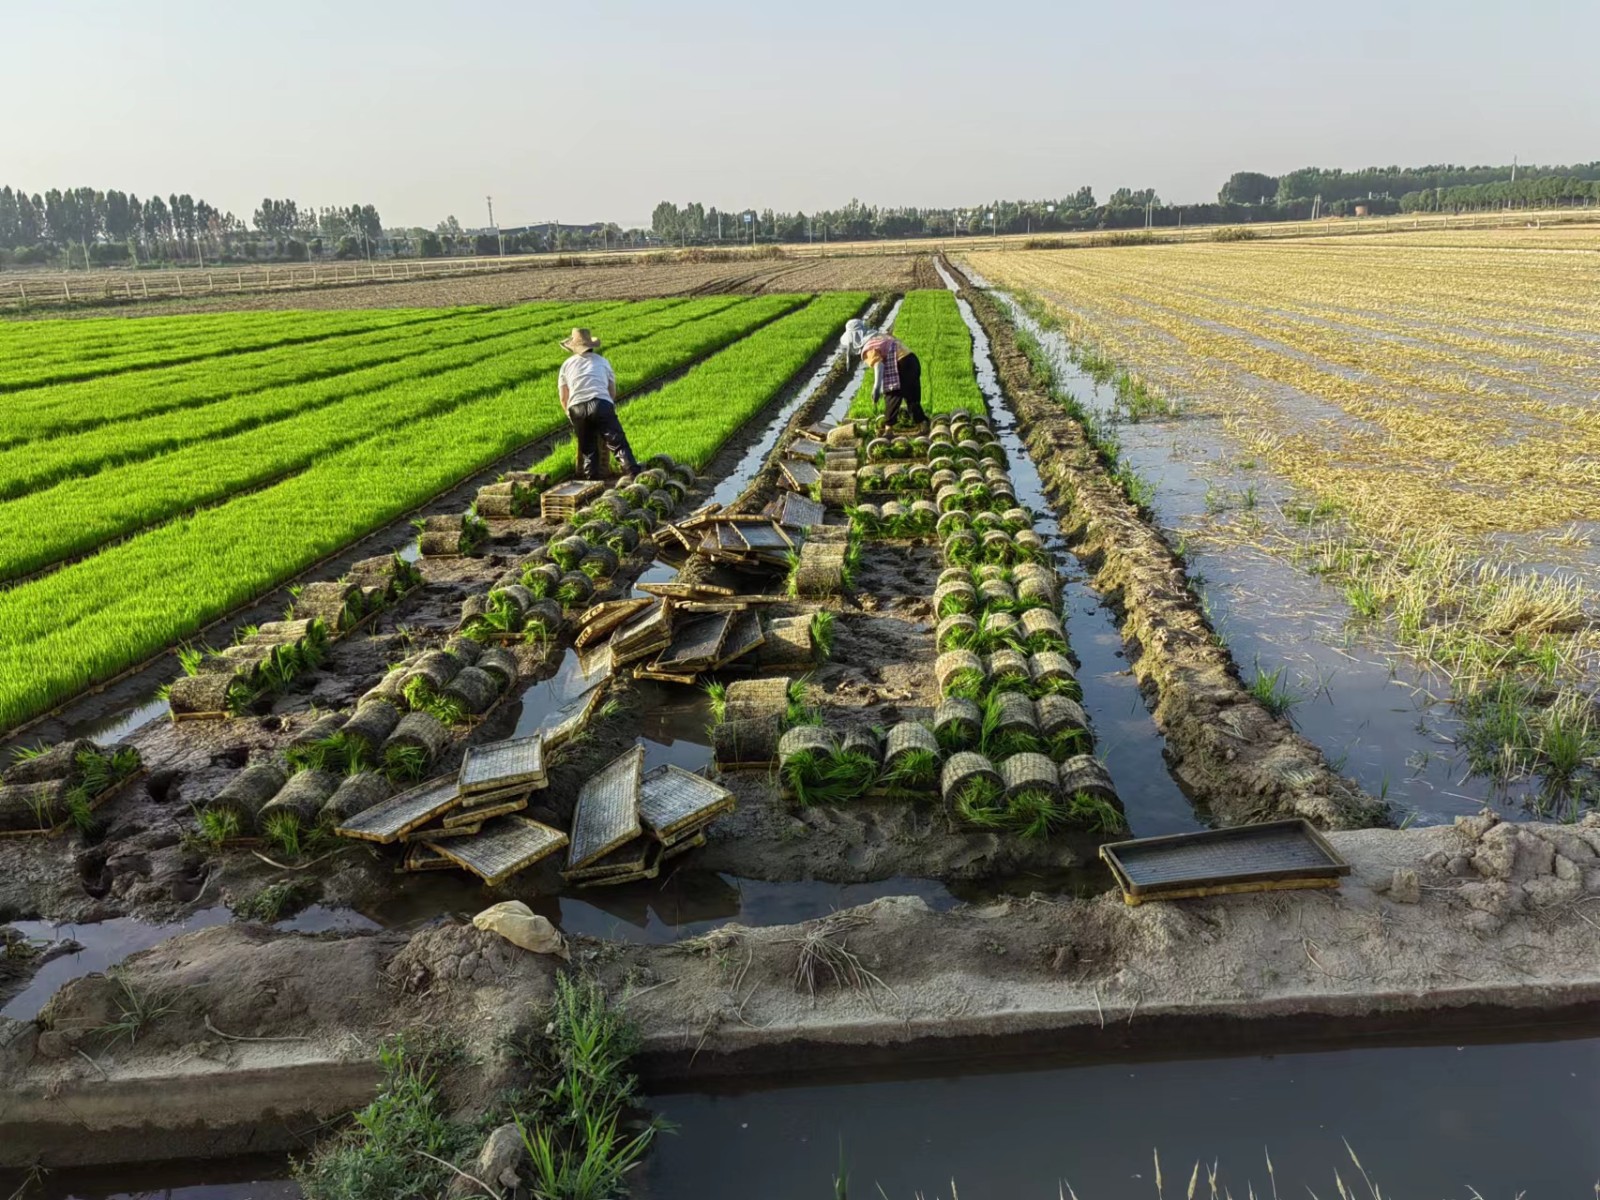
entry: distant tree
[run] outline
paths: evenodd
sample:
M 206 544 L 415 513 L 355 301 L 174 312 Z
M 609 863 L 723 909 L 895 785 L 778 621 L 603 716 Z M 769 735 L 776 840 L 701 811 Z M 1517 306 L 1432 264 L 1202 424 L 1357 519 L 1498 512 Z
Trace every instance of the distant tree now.
M 422 231 L 418 240 L 419 250 L 421 257 L 428 258 L 441 257 L 444 253 L 444 245 L 438 233 L 430 231 Z
M 1256 172 L 1235 172 L 1227 181 L 1219 192 L 1218 201 L 1223 204 L 1260 204 L 1276 201 L 1279 189 L 1279 181 L 1276 177 Z
M 675 240 L 680 236 L 681 220 L 677 207 L 669 201 L 662 201 L 655 206 L 652 215 L 652 232 L 664 240 L 671 241 Z

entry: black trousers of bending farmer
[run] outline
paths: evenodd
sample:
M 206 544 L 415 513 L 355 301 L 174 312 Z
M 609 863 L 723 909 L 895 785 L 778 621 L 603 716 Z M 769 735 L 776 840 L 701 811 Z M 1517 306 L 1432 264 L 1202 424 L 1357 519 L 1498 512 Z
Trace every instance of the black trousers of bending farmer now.
M 637 474 L 639 467 L 616 413 L 614 404 L 606 401 L 585 401 L 575 403 L 568 408 L 569 421 L 573 428 L 577 447 L 579 477 L 588 480 L 599 480 L 605 477 L 605 462 L 601 453 L 601 443 L 617 458 L 625 474 Z
M 898 361 L 900 387 L 898 391 L 885 394 L 885 419 L 890 426 L 895 425 L 903 403 L 908 410 L 912 423 L 920 425 L 927 420 L 921 406 L 921 390 L 920 363 L 915 353 L 909 353 Z

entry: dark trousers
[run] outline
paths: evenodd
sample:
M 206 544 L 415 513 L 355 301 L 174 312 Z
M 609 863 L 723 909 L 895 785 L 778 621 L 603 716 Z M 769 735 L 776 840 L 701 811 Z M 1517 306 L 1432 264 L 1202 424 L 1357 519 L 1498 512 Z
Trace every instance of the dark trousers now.
M 574 431 L 577 448 L 579 479 L 597 480 L 605 478 L 606 461 L 601 454 L 601 443 L 616 457 L 626 474 L 636 474 L 639 468 L 613 404 L 605 401 L 586 401 L 573 404 L 568 410 L 569 421 Z
M 902 404 L 908 409 L 912 424 L 920 424 L 927 421 L 921 405 L 921 382 L 920 363 L 915 353 L 910 353 L 898 361 L 900 387 L 898 391 L 885 393 L 885 419 L 890 426 L 896 425 Z

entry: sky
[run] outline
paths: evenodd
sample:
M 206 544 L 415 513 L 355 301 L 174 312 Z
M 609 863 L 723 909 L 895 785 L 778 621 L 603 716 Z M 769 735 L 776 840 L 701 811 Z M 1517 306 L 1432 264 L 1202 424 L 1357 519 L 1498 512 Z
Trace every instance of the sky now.
M 942 206 L 1065 195 L 1088 183 L 1103 200 L 1115 187 L 1154 187 L 1165 201 L 1208 201 L 1235 169 L 1280 173 L 1298 167 L 1600 160 L 1600 89 L 1593 80 L 1600 5 L 1589 0 L 1391 0 L 1333 5 L 1261 0 L 914 2 L 675 3 L 346 0 L 279 8 L 206 0 L 5 0 L 0 10 L 8 115 L 0 124 L 0 182 L 36 192 L 75 185 L 201 197 L 246 219 L 265 195 L 313 206 L 375 203 L 387 225 L 433 225 L 452 213 L 467 227 L 487 225 L 486 195 L 502 227 L 552 220 L 646 225 L 657 201 L 803 212 L 847 203 Z

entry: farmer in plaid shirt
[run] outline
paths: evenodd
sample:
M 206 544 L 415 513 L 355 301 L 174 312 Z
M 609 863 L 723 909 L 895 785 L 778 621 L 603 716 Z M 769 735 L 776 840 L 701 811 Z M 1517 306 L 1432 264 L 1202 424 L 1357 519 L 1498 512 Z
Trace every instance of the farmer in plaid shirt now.
M 886 422 L 891 426 L 896 425 L 903 403 L 908 411 L 912 424 L 921 425 L 927 420 L 921 406 L 920 362 L 915 353 L 891 335 L 879 333 L 871 336 L 864 343 L 861 350 L 863 361 L 874 368 L 873 402 L 875 407 L 881 395 L 884 402 Z

